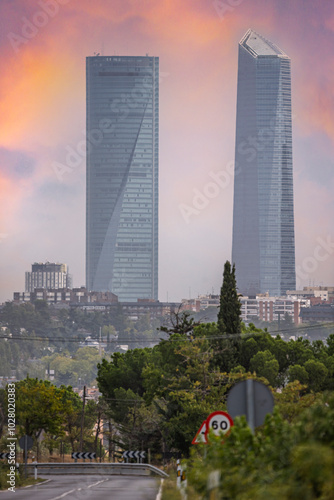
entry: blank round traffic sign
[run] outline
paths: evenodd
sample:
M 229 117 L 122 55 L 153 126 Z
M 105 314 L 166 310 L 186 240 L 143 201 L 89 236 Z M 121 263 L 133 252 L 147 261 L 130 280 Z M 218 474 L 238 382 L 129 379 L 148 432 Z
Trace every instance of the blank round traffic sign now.
M 250 379 L 239 382 L 230 389 L 227 396 L 227 408 L 230 415 L 234 418 L 237 416 L 246 415 L 247 420 L 249 423 L 249 415 L 251 410 L 253 410 L 253 418 L 254 420 L 253 425 L 256 427 L 262 425 L 265 419 L 265 416 L 273 411 L 274 403 L 273 395 L 270 389 L 263 383 L 253 379 Z M 247 387 L 251 384 L 250 388 L 251 396 L 248 400 Z
M 33 444 L 33 439 L 31 436 L 25 435 L 26 436 L 22 436 L 19 440 L 19 444 L 20 448 L 24 450 L 26 446 L 26 450 L 28 450 L 32 448 Z
M 205 436 L 207 440 L 210 429 L 218 437 L 221 433 L 225 434 L 230 430 L 233 425 L 233 421 L 229 414 L 225 412 L 221 411 L 212 412 L 208 417 L 206 421 L 206 427 Z

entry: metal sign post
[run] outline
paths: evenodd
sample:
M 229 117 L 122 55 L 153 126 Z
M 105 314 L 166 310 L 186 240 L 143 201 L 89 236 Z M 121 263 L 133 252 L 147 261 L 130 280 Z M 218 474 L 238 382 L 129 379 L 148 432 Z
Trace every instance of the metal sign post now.
M 254 433 L 255 425 L 255 419 L 254 398 L 254 389 L 253 380 L 249 378 L 246 382 L 246 386 L 247 408 L 247 418 L 248 424 L 252 432 L 253 433 Z
M 25 478 L 27 478 L 27 435 L 25 435 L 24 438 L 24 445 L 25 461 Z
M 246 416 L 247 422 L 253 434 L 255 427 L 262 425 L 267 414 L 272 412 L 274 405 L 274 399 L 271 390 L 263 383 L 253 379 L 248 379 L 235 384 L 229 391 L 227 398 L 227 406 L 229 414 L 233 417 L 244 415 Z
M 25 478 L 27 478 L 27 453 L 28 449 L 31 449 L 33 445 L 33 439 L 31 436 L 25 435 L 20 438 L 19 443 L 20 448 L 24 450 L 25 462 Z

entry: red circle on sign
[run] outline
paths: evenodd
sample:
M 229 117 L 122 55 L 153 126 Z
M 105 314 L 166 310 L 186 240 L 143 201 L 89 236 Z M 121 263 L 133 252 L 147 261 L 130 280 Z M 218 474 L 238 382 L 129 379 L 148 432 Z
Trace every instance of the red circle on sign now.
M 228 433 L 233 425 L 233 420 L 229 414 L 225 412 L 221 411 L 217 411 L 210 414 L 207 419 L 206 422 L 205 438 L 208 440 L 208 435 L 210 430 L 214 431 L 215 435 L 219 436 L 221 432 L 225 434 Z

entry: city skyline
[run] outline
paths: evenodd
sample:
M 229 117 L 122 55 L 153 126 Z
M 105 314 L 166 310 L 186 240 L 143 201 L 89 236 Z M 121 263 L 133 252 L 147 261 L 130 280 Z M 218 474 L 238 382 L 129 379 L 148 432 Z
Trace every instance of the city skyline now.
M 333 164 L 334 140 L 332 88 L 333 78 L 334 7 L 328 3 L 316 5 L 311 1 L 273 1 L 209 2 L 198 0 L 137 3 L 125 1 L 53 1 L 54 11 L 46 9 L 44 0 L 40 2 L 11 0 L 0 4 L 2 74 L 0 80 L 1 141 L 0 146 L 0 184 L 2 204 L 0 223 L 0 301 L 11 300 L 13 291 L 24 289 L 24 274 L 33 262 L 65 262 L 70 266 L 74 287 L 85 284 L 85 123 L 85 57 L 95 52 L 124 55 L 160 55 L 160 195 L 159 300 L 175 300 L 221 289 L 223 262 L 231 258 L 232 236 L 233 179 L 236 107 L 237 53 L 238 42 L 249 27 L 282 45 L 293 62 L 292 95 L 297 287 L 312 284 L 330 284 L 334 282 L 333 248 L 334 174 Z
M 292 141 L 291 98 L 291 62 L 289 57 L 275 44 L 250 28 L 239 43 L 235 161 L 232 254 L 232 261 L 236 267 L 236 276 L 239 292 L 243 295 L 255 297 L 258 293 L 267 293 L 271 296 L 281 296 L 296 288 L 295 265 Z
M 97 56 L 86 58 L 87 66 L 87 162 L 86 243 L 86 286 L 89 291 L 110 291 L 116 294 L 120 301 L 135 301 L 139 299 L 158 299 L 158 165 L 159 141 L 159 57 L 139 56 Z

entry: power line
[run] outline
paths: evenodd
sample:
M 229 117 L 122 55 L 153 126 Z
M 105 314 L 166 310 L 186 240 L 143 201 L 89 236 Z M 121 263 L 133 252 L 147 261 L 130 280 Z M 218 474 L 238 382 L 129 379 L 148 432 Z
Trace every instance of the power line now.
M 222 335 L 218 335 L 190 336 L 178 339 L 148 338 L 126 339 L 111 339 L 106 343 L 110 344 L 114 343 L 119 344 L 126 343 L 124 344 L 139 343 L 158 343 L 161 341 L 175 342 L 192 341 L 196 339 L 216 340 L 223 339 L 231 340 L 235 338 L 243 338 L 252 337 L 258 335 L 262 335 L 266 333 L 272 336 L 273 334 L 296 333 L 306 330 L 306 331 L 325 327 L 334 328 L 334 323 L 321 323 L 319 324 L 308 325 L 264 332 L 265 331 L 256 332 L 234 333 L 226 333 Z M 0 339 L 9 340 L 31 341 L 42 342 L 59 342 L 80 343 L 84 343 L 84 340 L 79 338 L 55 337 L 30 337 L 9 334 L 0 336 Z M 93 346 L 85 345 L 84 347 L 95 347 Z
M 56 337 L 25 337 L 5 335 L 6 336 L 0 336 L 0 339 L 11 340 L 35 341 L 42 342 L 50 341 L 51 342 L 67 342 L 74 343 L 78 342 L 81 343 L 85 342 L 81 339 L 76 338 Z M 151 338 L 153 339 L 144 339 L 130 340 L 132 339 L 111 340 L 107 343 L 117 343 L 121 344 L 123 343 L 150 342 L 159 342 L 164 339 Z M 96 346 L 86 345 L 83 347 L 94 347 Z M 105 344 L 107 342 L 101 342 Z

